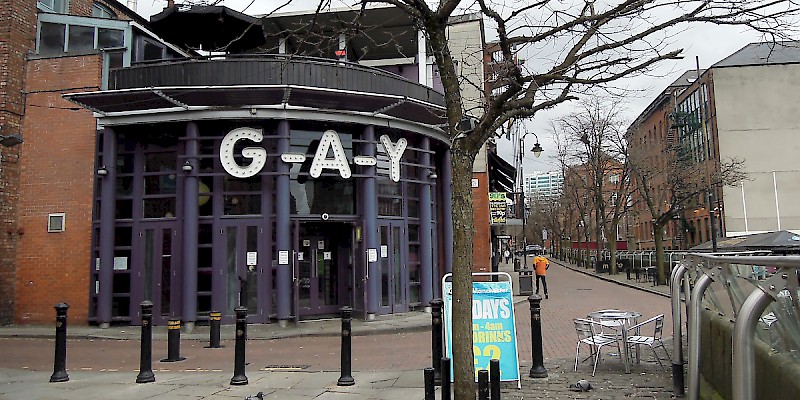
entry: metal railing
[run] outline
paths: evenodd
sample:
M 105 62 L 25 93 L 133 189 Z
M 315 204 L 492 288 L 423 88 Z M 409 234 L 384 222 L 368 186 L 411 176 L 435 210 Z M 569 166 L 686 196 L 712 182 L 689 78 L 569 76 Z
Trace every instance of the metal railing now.
M 795 362 L 800 363 L 800 295 L 798 273 L 800 269 L 800 256 L 770 256 L 755 252 L 738 253 L 690 254 L 678 262 L 671 275 L 674 337 L 673 378 L 675 385 L 676 397 L 682 395 L 682 368 L 680 284 L 683 280 L 687 307 L 689 355 L 688 387 L 690 400 L 699 399 L 702 308 L 706 307 L 734 321 L 732 345 L 732 400 L 748 400 L 756 398 L 755 373 L 755 338 L 769 346 L 772 353 L 784 354 Z M 694 285 L 690 293 L 690 281 Z

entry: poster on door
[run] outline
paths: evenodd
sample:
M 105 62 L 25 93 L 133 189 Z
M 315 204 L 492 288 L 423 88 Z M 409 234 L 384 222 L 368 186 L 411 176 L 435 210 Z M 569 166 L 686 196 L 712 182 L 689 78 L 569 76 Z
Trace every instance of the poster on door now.
M 497 275 L 507 279 L 496 282 L 473 282 L 472 319 L 474 365 L 476 382 L 479 370 L 489 370 L 490 359 L 499 359 L 500 363 L 501 381 L 520 381 L 519 367 L 511 279 L 507 273 L 475 273 L 474 275 L 486 276 Z M 444 309 L 445 347 L 446 357 L 452 358 L 452 282 L 447 280 L 452 274 L 446 274 L 442 281 L 442 287 L 444 296 Z

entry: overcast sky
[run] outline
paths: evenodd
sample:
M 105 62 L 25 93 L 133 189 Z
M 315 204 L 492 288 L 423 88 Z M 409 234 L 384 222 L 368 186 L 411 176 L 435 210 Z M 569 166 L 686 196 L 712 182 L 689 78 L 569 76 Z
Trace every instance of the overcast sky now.
M 694 26 L 676 35 L 673 39 L 674 47 L 684 49 L 684 59 L 665 62 L 652 74 L 625 80 L 615 85 L 631 89 L 631 95 L 626 99 L 625 114 L 630 122 L 668 85 L 680 76 L 685 70 L 695 70 L 695 57 L 699 56 L 700 68 L 704 69 L 733 53 L 747 44 L 761 40 L 760 35 L 740 27 L 723 27 L 708 24 Z M 544 150 L 540 158 L 536 159 L 529 151 L 535 140 L 531 134 L 526 139 L 524 173 L 528 174 L 536 170 L 553 170 L 560 169 L 555 160 L 550 158 L 555 155 L 555 145 L 549 132 L 551 120 L 572 110 L 569 105 L 563 105 L 551 110 L 537 114 L 534 120 L 526 124 L 527 129 L 532 129 L 537 135 Z M 286 3 L 286 0 L 225 0 L 222 5 L 249 15 L 262 15 L 273 11 L 277 5 Z M 146 18 L 161 11 L 167 4 L 166 0 L 137 0 L 137 12 Z M 281 9 L 280 12 L 307 10 L 317 7 L 318 0 L 294 0 L 291 4 Z M 512 165 L 514 160 L 512 145 L 506 139 L 498 139 L 499 154 Z M 330 0 L 331 6 L 336 8 L 357 2 L 353 0 Z M 487 32 L 487 37 L 491 37 L 491 32 Z M 184 1 L 176 0 L 177 4 Z

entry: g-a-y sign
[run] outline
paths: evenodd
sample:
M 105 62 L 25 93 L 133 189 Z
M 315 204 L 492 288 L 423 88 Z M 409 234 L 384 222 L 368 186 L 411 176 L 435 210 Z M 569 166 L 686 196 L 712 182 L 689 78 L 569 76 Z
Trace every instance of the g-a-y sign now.
M 261 130 L 247 127 L 243 127 L 232 130 L 223 138 L 220 148 L 220 156 L 223 167 L 230 175 L 240 178 L 246 178 L 256 175 L 263 169 L 267 159 L 267 150 L 261 147 L 245 147 L 242 151 L 242 156 L 252 160 L 248 166 L 242 166 L 237 164 L 234 158 L 234 147 L 237 142 L 245 139 L 258 143 L 262 142 L 264 137 Z M 323 133 L 313 158 L 309 173 L 314 178 L 318 178 L 324 169 L 337 170 L 342 178 L 346 179 L 351 177 L 350 165 L 338 134 L 332 130 L 328 130 Z M 382 135 L 379 140 L 390 161 L 390 178 L 397 183 L 400 179 L 400 161 L 407 146 L 407 139 L 401 138 L 394 144 L 387 135 Z M 307 156 L 303 153 L 286 152 L 281 155 L 281 161 L 294 164 L 305 162 Z M 353 162 L 357 165 L 372 166 L 377 164 L 377 158 L 368 156 L 355 156 Z M 332 149 L 333 157 L 329 159 L 328 154 Z

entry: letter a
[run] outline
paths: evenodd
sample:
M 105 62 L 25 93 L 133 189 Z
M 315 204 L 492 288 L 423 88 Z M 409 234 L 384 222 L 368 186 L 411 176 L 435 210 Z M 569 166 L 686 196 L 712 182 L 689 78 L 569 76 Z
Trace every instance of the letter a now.
M 310 168 L 310 175 L 317 179 L 321 174 L 323 169 L 331 169 L 338 170 L 342 178 L 346 179 L 351 176 L 351 171 L 344 150 L 337 133 L 333 130 L 329 130 L 324 132 Z M 333 149 L 333 158 L 327 158 L 329 149 Z

